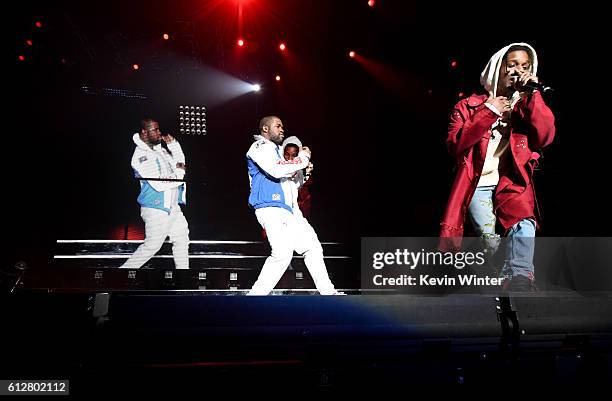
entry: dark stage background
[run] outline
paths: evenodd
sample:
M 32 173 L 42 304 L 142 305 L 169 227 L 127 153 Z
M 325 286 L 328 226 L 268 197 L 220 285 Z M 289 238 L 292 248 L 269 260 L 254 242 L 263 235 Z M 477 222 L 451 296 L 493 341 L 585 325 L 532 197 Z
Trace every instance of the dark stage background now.
M 57 239 L 133 239 L 142 234 L 137 197 L 139 185 L 131 170 L 132 136 L 144 116 L 158 119 L 163 131 L 176 134 L 179 104 L 207 106 L 207 136 L 178 136 L 188 162 L 188 206 L 184 208 L 192 240 L 261 240 L 261 230 L 247 204 L 249 189 L 245 155 L 261 117 L 271 113 L 282 117 L 289 135 L 298 135 L 313 151 L 314 170 L 312 223 L 322 241 L 343 242 L 325 246 L 326 256 L 348 255 L 353 258 L 326 259 L 335 286 L 360 294 L 360 238 L 368 236 L 435 236 L 455 171 L 444 145 L 450 108 L 461 98 L 479 89 L 479 74 L 492 54 L 510 42 L 528 42 L 539 52 L 539 77 L 557 91 L 547 100 L 556 117 L 557 134 L 534 177 L 543 216 L 541 237 L 612 236 L 609 212 L 609 134 L 608 13 L 586 2 L 543 4 L 539 2 L 454 2 L 377 0 L 371 9 L 365 0 L 187 0 L 21 1 L 4 6 L 14 42 L 5 71 L 3 159 L 3 245 L 0 285 L 7 293 L 0 302 L 5 331 L 2 361 L 11 379 L 70 379 L 73 394 L 131 392 L 221 391 L 313 391 L 380 390 L 444 384 L 490 385 L 521 372 L 507 392 L 542 383 L 549 389 L 602 383 L 612 375 L 610 297 L 590 290 L 610 288 L 606 265 L 587 262 L 606 252 L 566 253 L 551 261 L 561 290 L 504 297 L 445 293 L 440 296 L 384 295 L 333 297 L 301 296 L 291 290 L 278 297 L 205 296 L 238 294 L 252 285 L 262 259 L 245 259 L 244 267 L 231 259 L 220 267 L 214 259 L 198 259 L 184 277 L 194 277 L 192 291 L 183 291 L 179 272 L 167 279 L 172 259 L 157 259 L 132 280 L 117 269 L 101 269 L 89 261 L 108 263 L 106 253 L 129 253 L 131 248 L 105 244 L 78 248 L 79 259 L 53 259 Z M 267 245 L 198 247 L 207 254 L 267 255 Z M 278 288 L 297 290 L 308 287 L 296 278 L 301 267 L 296 258 Z M 89 94 L 82 88 L 128 90 L 137 98 Z M 261 83 L 261 92 L 231 96 L 233 84 Z M 241 36 L 247 43 L 240 49 L 235 43 Z M 277 47 L 282 40 L 288 47 L 282 54 Z M 234 271 L 243 281 L 230 282 Z M 72 253 L 81 243 L 63 248 Z M 199 273 L 209 274 L 202 286 Z
M 608 84 L 602 63 L 603 13 L 585 3 L 571 9 L 536 5 L 419 2 L 380 0 L 371 9 L 366 1 L 244 0 L 240 21 L 237 1 L 113 1 L 18 2 L 11 19 L 15 27 L 15 60 L 6 78 L 12 88 L 4 119 L 10 123 L 7 174 L 10 178 L 4 193 L 11 258 L 48 258 L 56 239 L 122 238 L 127 228 L 139 227 L 138 186 L 129 164 L 134 147 L 131 138 L 143 116 L 158 118 L 163 131 L 175 133 L 178 104 L 207 105 L 208 135 L 179 137 L 189 164 L 188 206 L 184 208 L 193 239 L 259 240 L 261 231 L 246 202 L 249 190 L 245 156 L 260 117 L 271 113 L 282 117 L 288 131 L 313 149 L 315 176 L 311 222 L 322 241 L 343 241 L 358 246 L 361 236 L 435 236 L 453 176 L 453 162 L 444 147 L 448 113 L 455 102 L 479 88 L 479 74 L 491 55 L 509 42 L 528 41 L 539 54 L 539 77 L 557 90 L 549 102 L 557 119 L 557 138 L 547 150 L 535 180 L 544 217 L 542 236 L 610 235 L 605 188 L 609 187 L 607 138 L 609 131 L 603 95 Z M 245 81 L 262 83 L 262 91 L 219 102 L 223 88 L 215 70 Z M 81 87 L 127 89 L 147 96 L 145 100 L 86 94 Z M 281 39 L 288 44 L 284 55 L 276 49 Z M 355 50 L 361 59 L 347 58 L 348 50 Z M 237 38 L 244 37 L 248 45 L 238 49 Z M 160 38 L 164 31 L 172 36 L 167 43 Z

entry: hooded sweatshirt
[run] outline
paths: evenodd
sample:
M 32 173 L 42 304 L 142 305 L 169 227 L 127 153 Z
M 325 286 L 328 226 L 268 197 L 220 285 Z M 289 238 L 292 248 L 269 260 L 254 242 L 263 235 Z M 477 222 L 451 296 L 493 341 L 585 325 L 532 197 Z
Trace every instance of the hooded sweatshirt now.
M 173 155 L 170 155 L 159 143 L 152 148 L 140 139 L 139 133 L 135 133 L 132 138 L 136 146 L 132 157 L 131 164 L 137 178 L 159 178 L 182 179 L 186 170 L 176 167 L 177 163 L 185 163 L 185 158 L 180 144 L 175 140 L 167 145 Z M 169 213 L 180 204 L 186 203 L 185 183 L 177 181 L 156 181 L 140 180 L 141 189 L 137 201 L 141 206 L 163 210 Z
M 294 173 L 292 177 L 288 179 L 290 184 L 293 214 L 296 215 L 302 216 L 302 212 L 300 207 L 302 200 L 300 195 L 304 196 L 300 189 L 302 187 L 303 187 L 307 179 L 304 174 L 303 170 L 299 170 Z M 301 141 L 295 136 L 291 136 L 286 138 L 281 145 L 283 156 L 286 146 L 292 144 L 297 146 L 301 149 L 303 145 Z
M 482 172 L 478 184 L 479 187 L 497 185 L 499 181 L 499 173 L 498 169 L 500 160 L 505 154 L 508 149 L 510 129 L 507 122 L 500 117 L 491 127 L 491 136 L 488 145 Z M 497 51 L 491 58 L 482 72 L 480 78 L 480 82 L 487 92 L 493 92 L 493 97 L 497 97 L 497 90 L 500 74 L 504 59 L 509 48 L 516 45 L 526 46 L 530 51 L 530 55 L 531 61 L 530 72 L 535 75 L 537 74 L 537 55 L 533 47 L 526 43 L 513 43 Z M 513 109 L 517 102 L 521 99 L 520 91 L 515 91 L 511 98 L 511 108 Z M 485 104 L 494 112 L 499 115 L 499 111 L 489 104 Z
M 307 153 L 300 151 L 297 157 L 290 161 L 285 161 L 281 153 L 284 148 L 279 146 L 260 135 L 254 135 L 254 141 L 246 155 L 251 190 L 249 198 L 249 205 L 254 209 L 269 207 L 281 207 L 294 214 L 294 208 L 298 210 L 296 184 L 291 180 L 296 172 L 306 168 L 309 162 L 309 157 Z

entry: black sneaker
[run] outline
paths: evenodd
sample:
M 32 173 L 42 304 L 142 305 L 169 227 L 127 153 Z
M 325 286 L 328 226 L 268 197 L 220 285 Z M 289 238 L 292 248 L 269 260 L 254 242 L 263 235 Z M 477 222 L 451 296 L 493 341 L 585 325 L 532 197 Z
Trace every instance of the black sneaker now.
M 523 275 L 519 275 L 514 277 L 510 280 L 506 279 L 502 287 L 507 291 L 514 292 L 538 292 L 538 289 L 535 284 L 534 280 L 531 280 Z

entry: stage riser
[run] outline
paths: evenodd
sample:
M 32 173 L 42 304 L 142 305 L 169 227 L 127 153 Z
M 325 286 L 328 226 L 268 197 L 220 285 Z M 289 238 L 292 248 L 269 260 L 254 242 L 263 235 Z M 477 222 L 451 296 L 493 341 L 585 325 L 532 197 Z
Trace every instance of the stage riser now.
M 129 255 L 133 253 L 142 242 L 119 242 L 83 243 L 79 242 L 73 243 L 57 242 L 55 252 L 56 255 L 85 255 L 124 254 Z M 243 244 L 223 243 L 218 242 L 209 244 L 205 244 L 194 242 L 189 245 L 189 252 L 193 255 L 213 254 L 236 255 L 248 255 L 267 256 L 270 252 L 270 248 L 267 242 L 258 242 Z M 351 253 L 346 244 L 339 243 L 322 243 L 324 254 L 331 256 L 347 255 Z M 172 255 L 172 245 L 166 241 L 162 246 L 157 255 Z
M 24 288 L 46 288 L 76 290 L 177 290 L 185 289 L 216 290 L 243 290 L 251 288 L 271 251 L 267 242 L 226 241 L 212 241 L 204 243 L 193 241 L 189 248 L 189 271 L 175 270 L 171 244 L 166 242 L 156 254 L 139 269 L 132 273 L 119 268 L 142 242 L 95 240 L 59 240 L 56 245 L 55 255 L 51 268 L 25 277 Z M 360 273 L 358 267 L 350 256 L 350 252 L 346 244 L 324 241 L 323 245 L 326 265 L 330 276 L 337 288 L 360 288 Z M 314 284 L 300 255 L 295 255 L 290 265 L 276 287 L 287 289 L 314 289 Z

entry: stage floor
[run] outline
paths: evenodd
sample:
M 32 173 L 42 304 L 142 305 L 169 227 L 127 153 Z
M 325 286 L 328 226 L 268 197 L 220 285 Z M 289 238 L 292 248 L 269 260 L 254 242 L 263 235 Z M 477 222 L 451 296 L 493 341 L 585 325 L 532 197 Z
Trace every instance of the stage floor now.
M 601 383 L 612 374 L 612 297 L 518 297 L 500 298 L 470 295 L 452 295 L 441 297 L 420 297 L 401 295 L 351 295 L 345 296 L 283 295 L 263 297 L 229 296 L 209 296 L 207 291 L 173 292 L 41 292 L 24 291 L 11 295 L 5 317 L 10 324 L 6 344 L 12 344 L 7 361 L 15 377 L 43 377 L 71 378 L 77 393 L 92 394 L 92 387 L 105 394 L 115 394 L 128 384 L 130 394 L 163 392 L 173 393 L 173 385 L 192 391 L 202 388 L 238 392 L 272 381 L 271 387 L 293 391 L 350 391 L 381 386 L 437 384 L 488 384 L 519 369 L 545 383 Z

